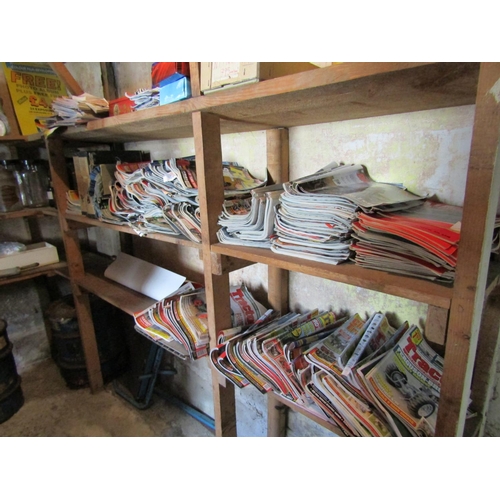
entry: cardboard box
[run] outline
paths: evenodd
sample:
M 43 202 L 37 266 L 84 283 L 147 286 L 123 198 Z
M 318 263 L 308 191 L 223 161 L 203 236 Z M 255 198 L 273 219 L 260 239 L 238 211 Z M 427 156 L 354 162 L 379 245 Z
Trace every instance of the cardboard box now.
M 191 87 L 189 78 L 178 73 L 177 73 L 160 82 L 160 105 L 164 105 L 186 99 L 191 97 Z
M 0 270 L 11 269 L 17 267 L 22 267 L 34 264 L 41 266 L 59 262 L 58 252 L 56 247 L 46 242 L 42 242 L 40 243 L 26 245 L 26 250 L 7 255 L 0 256 Z
M 201 62 L 200 83 L 201 91 L 205 93 L 238 84 L 246 84 L 293 74 L 318 68 L 315 64 L 307 62 Z

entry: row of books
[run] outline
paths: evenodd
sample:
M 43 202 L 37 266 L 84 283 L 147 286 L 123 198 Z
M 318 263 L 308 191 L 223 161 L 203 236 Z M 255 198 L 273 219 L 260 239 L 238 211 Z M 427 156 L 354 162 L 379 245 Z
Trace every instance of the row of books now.
M 218 345 L 210 351 L 210 359 L 214 368 L 237 387 L 253 386 L 262 393 L 273 392 L 332 422 L 345 436 L 431 436 L 435 434 L 436 418 L 439 401 L 443 359 L 428 345 L 419 327 L 404 322 L 398 329 L 391 325 L 385 314 L 378 312 L 365 320 L 358 314 L 339 318 L 331 311 L 315 311 L 305 314 L 290 313 L 281 317 L 269 309 L 254 325 L 244 329 L 221 332 Z

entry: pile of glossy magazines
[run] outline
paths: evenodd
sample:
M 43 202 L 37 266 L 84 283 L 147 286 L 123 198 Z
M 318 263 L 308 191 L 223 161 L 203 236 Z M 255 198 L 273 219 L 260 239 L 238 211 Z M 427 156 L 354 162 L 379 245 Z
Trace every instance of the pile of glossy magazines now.
M 305 314 L 290 313 L 281 317 L 270 309 L 259 320 L 249 327 L 234 328 L 220 333 L 218 345 L 210 352 L 211 363 L 221 374 L 238 387 L 253 386 L 263 394 L 271 392 L 331 422 L 346 436 L 431 436 L 435 434 L 436 418 L 440 394 L 440 383 L 444 360 L 427 344 L 420 329 L 405 322 L 398 328 L 392 327 L 384 313 L 378 312 L 364 319 L 358 314 L 338 318 L 332 311 L 315 311 Z

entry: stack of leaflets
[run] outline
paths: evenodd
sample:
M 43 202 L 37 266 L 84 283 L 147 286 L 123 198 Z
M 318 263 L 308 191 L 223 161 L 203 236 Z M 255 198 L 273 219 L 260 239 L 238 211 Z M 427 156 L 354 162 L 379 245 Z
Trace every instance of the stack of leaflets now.
M 390 213 L 359 214 L 359 218 L 353 225 L 355 240 L 351 247 L 355 253 L 354 261 L 361 266 L 417 277 L 446 282 L 452 282 L 454 278 L 460 235 L 460 224 L 462 216 L 462 208 L 426 200 L 422 205 L 407 210 Z
M 187 282 L 172 295 L 156 303 L 144 311 L 134 314 L 136 330 L 165 349 L 183 359 L 198 359 L 208 355 L 209 339 L 205 290 L 197 283 Z M 264 306 L 256 301 L 245 286 L 231 288 L 230 293 L 231 317 L 233 327 L 246 327 L 255 323 L 265 310 Z
M 217 234 L 220 243 L 269 248 L 271 245 L 271 238 L 274 233 L 274 224 L 275 208 L 278 204 L 283 190 L 281 185 L 273 185 L 252 189 L 250 196 L 233 196 L 225 199 L 223 210 L 218 222 L 221 227 Z
M 311 175 L 283 184 L 284 191 L 280 199 L 281 204 L 276 208 L 275 228 L 276 236 L 272 241 L 271 250 L 277 253 L 295 256 L 316 261 L 335 264 L 348 260 L 351 254 L 352 225 L 359 211 L 391 211 L 405 209 L 422 203 L 422 198 L 412 194 L 397 185 L 373 182 L 369 177 L 364 165 L 340 165 L 334 162 Z
M 153 107 L 158 106 L 160 102 L 160 88 L 154 88 L 152 89 L 139 89 L 133 94 L 125 93 L 125 96 L 133 102 L 133 111 L 136 111 Z
M 40 130 L 44 130 L 62 126 L 72 126 L 86 123 L 90 121 L 102 118 L 108 115 L 109 111 L 109 105 L 107 99 L 99 98 L 87 93 L 76 96 L 63 96 L 57 97 L 51 102 L 51 107 L 54 115 L 46 117 L 40 117 L 35 119 L 37 126 Z

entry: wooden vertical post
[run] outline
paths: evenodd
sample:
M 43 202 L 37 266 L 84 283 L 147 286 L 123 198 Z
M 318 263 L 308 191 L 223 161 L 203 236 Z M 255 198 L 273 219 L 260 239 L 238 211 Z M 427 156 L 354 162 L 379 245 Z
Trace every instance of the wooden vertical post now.
M 193 121 L 197 176 L 199 187 L 199 197 L 201 216 L 202 241 L 204 272 L 210 341 L 210 348 L 216 347 L 217 331 L 231 327 L 231 314 L 229 298 L 229 277 L 227 273 L 217 276 L 213 268 L 214 264 L 211 254 L 211 245 L 217 242 L 218 218 L 222 209 L 224 197 L 224 185 L 222 167 L 222 158 L 220 128 L 220 119 L 215 115 L 207 113 L 195 112 L 193 116 Z M 236 437 L 236 418 L 234 384 L 221 385 L 216 371 L 212 367 L 212 382 L 214 397 L 215 431 L 217 436 L 228 437 Z
M 478 342 L 474 373 L 472 383 L 471 397 L 474 408 L 482 418 L 479 427 L 479 436 L 483 436 L 486 422 L 486 418 L 493 393 L 497 365 L 499 357 L 500 338 L 500 289 L 488 297 L 485 306 L 481 323 L 481 328 Z
M 196 97 L 201 95 L 200 84 L 200 62 L 189 62 L 190 72 L 190 80 L 192 97 Z
M 289 174 L 289 142 L 288 129 L 273 129 L 266 131 L 267 170 L 270 181 L 276 184 L 287 182 Z M 268 299 L 270 306 L 274 309 L 279 311 L 283 314 L 288 312 L 289 304 L 289 275 L 288 271 L 271 266 L 268 266 Z M 268 437 L 281 437 L 286 435 L 287 415 L 287 407 L 280 402 L 270 393 L 268 396 L 268 424 L 267 433 Z
M 463 436 L 466 412 L 469 398 L 473 368 L 483 307 L 495 216 L 499 197 L 500 185 L 500 166 L 497 152 L 500 128 L 500 63 L 481 63 L 477 92 L 475 117 L 464 204 L 460 242 L 453 295 L 451 303 L 443 377 L 441 383 L 441 393 L 436 430 L 437 436 Z
M 64 215 L 67 203 L 66 194 L 69 187 L 66 165 L 63 149 L 63 142 L 60 137 L 51 136 L 46 139 L 46 144 L 49 155 L 50 172 L 54 189 L 54 194 L 59 213 L 59 219 L 68 267 L 72 285 L 72 290 L 75 301 L 75 306 L 85 359 L 90 388 L 92 392 L 96 392 L 103 387 L 103 382 L 100 361 L 90 307 L 89 296 L 75 284 L 75 280 L 82 277 L 85 273 L 78 235 L 76 231 L 69 229 Z

